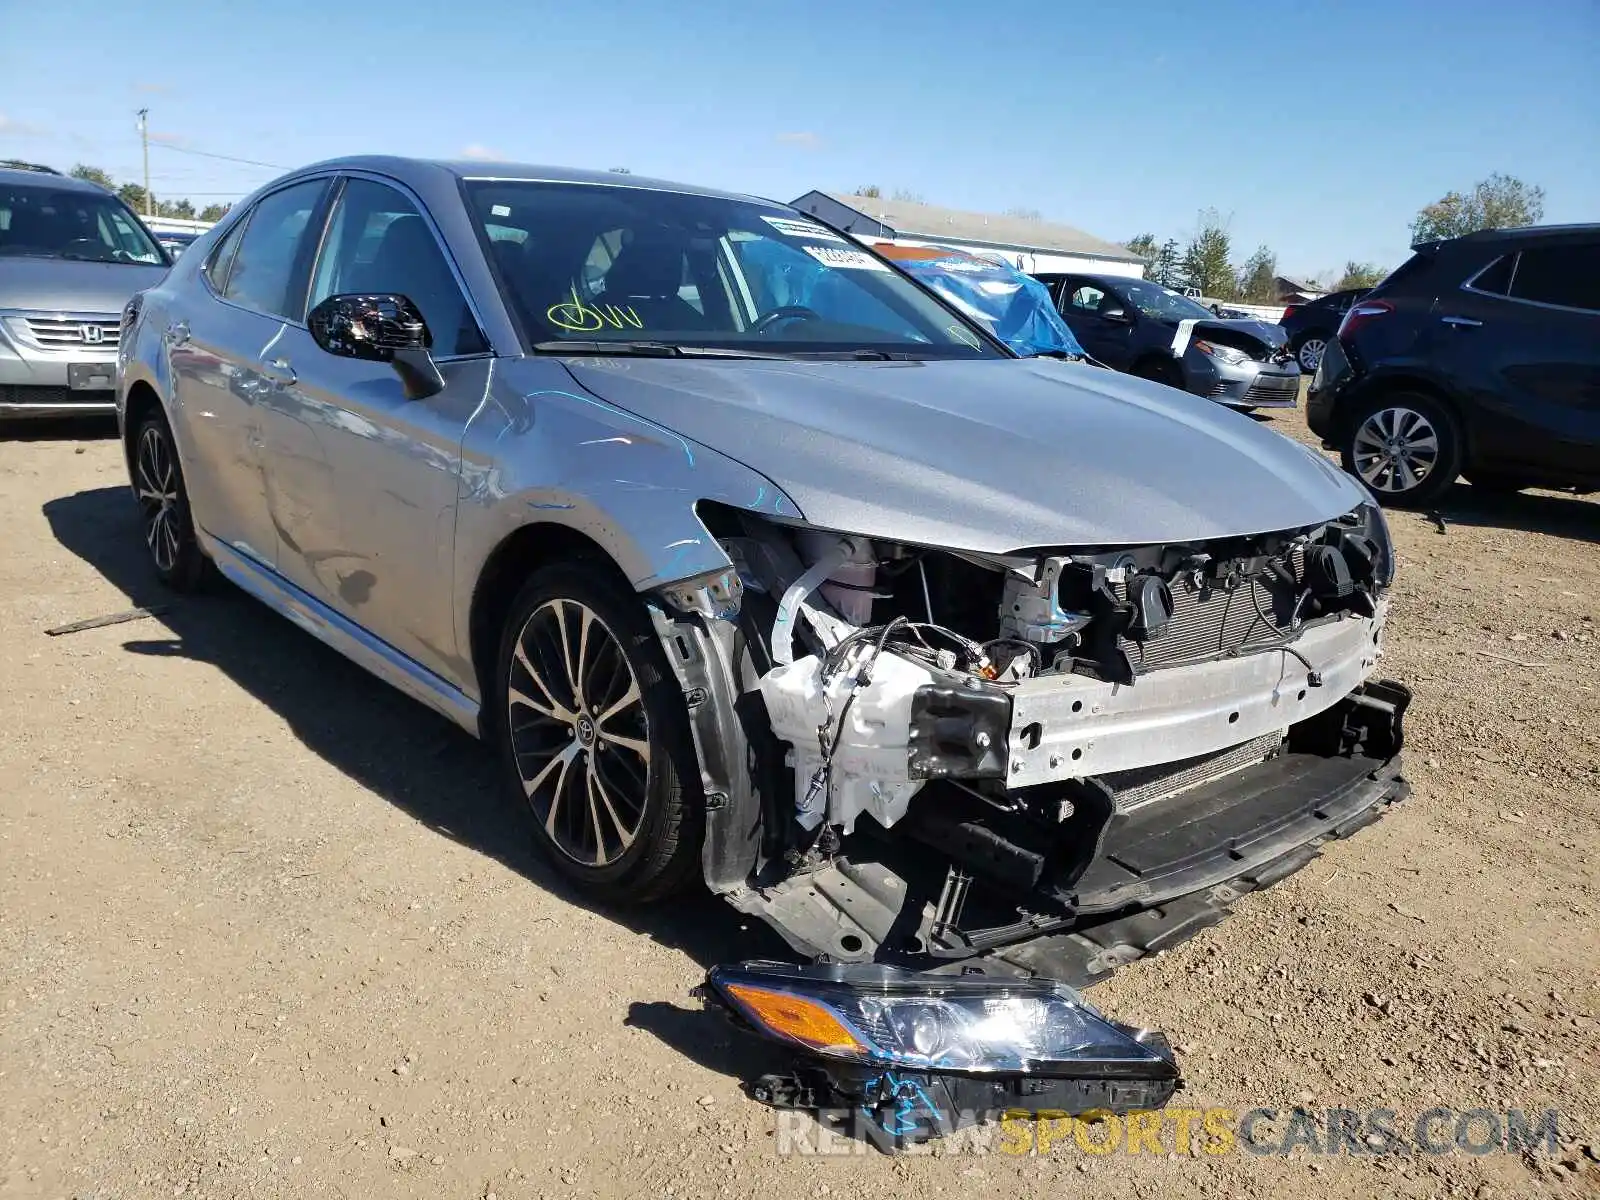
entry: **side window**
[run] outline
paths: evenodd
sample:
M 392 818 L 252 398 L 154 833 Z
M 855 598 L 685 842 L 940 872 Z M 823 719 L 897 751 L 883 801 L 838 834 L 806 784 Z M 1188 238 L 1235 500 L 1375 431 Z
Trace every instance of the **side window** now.
M 248 214 L 244 214 L 233 226 L 213 249 L 202 270 L 214 290 L 221 294 L 224 290 L 231 264 L 248 221 Z
M 290 186 L 262 198 L 250 215 L 223 292 L 227 299 L 263 313 L 298 320 L 303 316 L 303 275 L 298 286 L 296 266 L 300 262 L 307 228 L 326 187 L 326 181 L 317 179 Z
M 1078 287 L 1069 295 L 1067 310 L 1082 313 L 1097 314 L 1106 296 L 1104 291 L 1092 285 L 1085 284 Z
M 1513 274 L 1513 269 L 1517 261 L 1517 254 L 1509 254 L 1500 257 L 1481 270 L 1470 281 L 1469 286 L 1474 290 L 1494 295 L 1506 296 Z
M 484 352 L 488 347 L 435 236 L 414 204 L 395 188 L 366 179 L 349 178 L 339 199 L 313 278 L 309 305 L 338 294 L 398 294 L 410 299 L 421 312 L 432 337 L 434 353 L 443 357 Z
M 1522 251 L 1510 286 L 1510 295 L 1514 298 L 1578 309 L 1600 312 L 1600 242 L 1583 245 L 1539 248 Z

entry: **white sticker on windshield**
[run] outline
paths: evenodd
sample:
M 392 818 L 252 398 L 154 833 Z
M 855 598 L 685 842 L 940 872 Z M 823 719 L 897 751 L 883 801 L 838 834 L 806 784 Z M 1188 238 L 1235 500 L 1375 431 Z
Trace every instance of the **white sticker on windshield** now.
M 826 266 L 842 269 L 867 270 L 889 272 L 888 265 L 863 251 L 836 247 L 825 247 L 806 245 L 801 247 L 807 254 Z
M 816 239 L 842 243 L 844 239 L 824 227 L 805 220 L 784 217 L 762 216 L 763 220 L 778 232 L 786 236 Z
M 491 205 L 491 215 L 498 217 L 510 216 L 511 211 L 509 206 L 499 204 Z

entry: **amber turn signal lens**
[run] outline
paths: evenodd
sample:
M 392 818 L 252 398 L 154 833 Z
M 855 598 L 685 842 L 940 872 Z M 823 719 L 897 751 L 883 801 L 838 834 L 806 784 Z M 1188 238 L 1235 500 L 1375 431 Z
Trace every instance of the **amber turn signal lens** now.
M 866 1052 L 867 1047 L 860 1042 L 830 1009 L 819 1003 L 793 994 L 739 984 L 729 984 L 726 991 L 745 1009 L 748 1016 L 758 1021 L 774 1033 L 794 1040 L 819 1051 L 846 1052 Z

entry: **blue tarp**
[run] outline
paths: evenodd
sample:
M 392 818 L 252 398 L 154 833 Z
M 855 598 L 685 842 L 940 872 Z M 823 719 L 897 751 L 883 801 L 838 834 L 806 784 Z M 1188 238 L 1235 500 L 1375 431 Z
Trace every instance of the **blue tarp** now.
M 1045 285 L 1014 268 L 958 251 L 932 258 L 910 257 L 898 248 L 888 256 L 900 267 L 968 316 L 981 323 L 1019 354 L 1064 353 L 1082 357 L 1084 352 L 1071 331 L 1057 311 Z

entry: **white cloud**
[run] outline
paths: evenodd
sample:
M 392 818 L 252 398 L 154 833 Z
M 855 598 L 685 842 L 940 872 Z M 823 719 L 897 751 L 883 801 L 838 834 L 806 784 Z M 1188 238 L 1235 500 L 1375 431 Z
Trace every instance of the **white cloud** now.
M 46 136 L 50 131 L 44 126 L 11 118 L 4 113 L 0 113 L 0 135 L 15 137 Z
M 495 161 L 503 159 L 503 154 L 491 148 L 478 143 L 470 143 L 460 151 L 460 157 L 465 159 Z
M 794 146 L 803 149 L 812 150 L 820 148 L 823 144 L 821 136 L 811 131 L 794 131 L 777 133 L 776 140 L 781 143 Z

